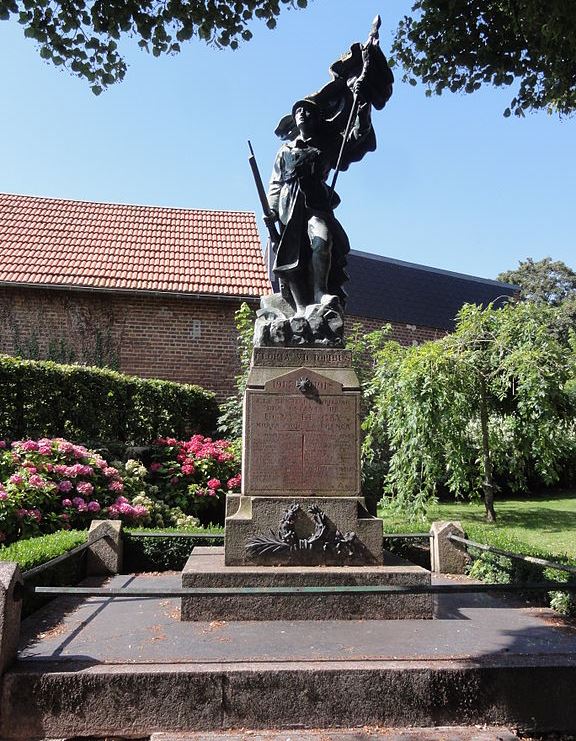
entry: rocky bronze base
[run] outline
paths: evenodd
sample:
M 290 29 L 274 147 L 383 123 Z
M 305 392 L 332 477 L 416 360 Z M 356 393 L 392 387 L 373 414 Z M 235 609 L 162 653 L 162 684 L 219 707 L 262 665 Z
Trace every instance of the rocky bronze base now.
M 345 593 L 333 594 L 304 592 L 293 594 L 209 595 L 200 597 L 182 597 L 181 619 L 185 621 L 284 620 L 415 619 L 431 619 L 433 615 L 432 595 L 385 593 Z M 244 587 L 323 587 L 346 586 L 429 586 L 431 573 L 390 554 L 386 554 L 385 565 L 377 566 L 274 567 L 257 565 L 229 567 L 224 565 L 223 547 L 202 547 L 194 549 L 182 572 L 182 584 L 183 588 Z
M 261 307 L 258 311 L 255 326 L 254 347 L 276 346 L 293 347 L 343 347 L 344 343 L 343 337 L 344 329 L 343 310 L 337 296 L 325 296 L 321 303 L 309 305 L 303 315 L 299 315 L 294 308 L 281 293 L 261 297 Z

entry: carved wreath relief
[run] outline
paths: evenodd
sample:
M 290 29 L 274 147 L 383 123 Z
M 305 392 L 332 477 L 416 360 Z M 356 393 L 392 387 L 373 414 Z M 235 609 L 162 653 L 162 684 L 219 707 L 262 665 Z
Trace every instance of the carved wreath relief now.
M 344 533 L 332 526 L 327 516 L 317 505 L 313 504 L 308 507 L 307 511 L 312 517 L 314 528 L 313 534 L 306 538 L 299 538 L 296 529 L 297 515 L 303 511 L 298 503 L 293 503 L 285 511 L 281 520 L 278 532 L 270 531 L 270 535 L 255 535 L 246 542 L 246 549 L 250 555 L 255 556 L 304 554 L 309 552 L 334 556 L 342 560 L 347 560 L 357 555 L 360 544 L 356 534 L 352 530 Z

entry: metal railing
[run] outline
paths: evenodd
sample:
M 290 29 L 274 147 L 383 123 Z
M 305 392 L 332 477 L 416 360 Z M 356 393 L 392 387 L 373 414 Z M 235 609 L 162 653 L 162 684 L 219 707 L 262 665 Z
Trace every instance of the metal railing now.
M 533 592 L 545 592 L 558 590 L 576 592 L 576 584 L 568 584 L 550 581 L 518 585 L 506 584 L 424 585 L 398 586 L 366 585 L 339 586 L 255 587 L 144 588 L 84 587 L 35 587 L 30 590 L 37 594 L 44 594 L 89 597 L 156 598 L 174 598 L 190 596 L 214 596 L 284 595 L 313 594 L 317 595 L 340 594 L 394 594 L 427 595 L 480 593 Z
M 576 574 L 576 567 L 549 561 L 545 559 L 512 552 L 492 546 L 475 542 L 455 535 L 448 535 L 451 541 L 460 543 L 473 548 L 533 564 L 574 574 Z
M 196 533 L 176 532 L 132 532 L 128 531 L 123 535 L 128 535 L 129 538 L 176 538 L 203 541 L 213 541 L 215 540 L 224 542 L 224 534 L 219 533 L 213 534 Z

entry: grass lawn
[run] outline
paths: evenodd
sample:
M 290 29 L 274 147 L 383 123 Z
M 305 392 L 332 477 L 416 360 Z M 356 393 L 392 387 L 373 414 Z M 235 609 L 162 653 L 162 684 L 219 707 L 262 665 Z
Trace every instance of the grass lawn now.
M 576 491 L 567 491 L 553 494 L 548 492 L 525 499 L 496 499 L 495 506 L 498 521 L 494 524 L 489 524 L 484 521 L 484 506 L 482 502 L 466 503 L 440 503 L 432 505 L 429 509 L 426 523 L 418 522 L 408 524 L 396 515 L 390 515 L 384 508 L 379 514 L 384 520 L 384 532 L 419 531 L 425 532 L 429 523 L 435 520 L 460 520 L 469 537 L 475 541 L 495 544 L 503 535 L 525 546 L 522 550 L 543 551 L 560 556 L 565 555 L 576 560 Z

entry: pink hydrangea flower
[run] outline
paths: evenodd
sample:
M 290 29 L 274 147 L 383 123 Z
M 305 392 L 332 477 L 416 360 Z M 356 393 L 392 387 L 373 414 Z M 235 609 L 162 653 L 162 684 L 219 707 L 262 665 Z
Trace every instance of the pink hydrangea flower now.
M 18 474 L 13 474 L 9 479 L 9 483 L 15 484 L 19 484 L 23 483 L 24 480 L 22 476 Z
M 135 517 L 146 517 L 148 514 L 148 509 L 143 505 L 136 505 L 133 509 L 133 513 Z
M 105 468 L 104 467 L 103 472 L 106 477 L 110 478 L 114 477 L 118 475 L 118 470 L 113 467 L 109 466 Z
M 30 485 L 35 488 L 42 488 L 48 483 L 41 476 L 37 474 L 30 475 L 29 481 Z
M 119 504 L 118 505 L 118 511 L 122 514 L 128 516 L 132 516 L 133 514 L 134 508 L 128 503 L 121 503 Z
M 124 489 L 124 485 L 121 481 L 117 480 L 114 480 L 109 483 L 108 488 L 110 491 L 117 492 L 122 492 Z
M 36 508 L 29 510 L 28 514 L 34 518 L 39 523 L 42 519 L 41 511 Z
M 58 484 L 58 488 L 60 492 L 67 493 L 71 491 L 73 487 L 73 485 L 71 481 L 67 480 L 63 480 Z
M 76 485 L 77 491 L 84 496 L 89 496 L 94 492 L 94 487 L 91 483 L 87 482 L 81 482 Z
M 58 439 L 58 446 L 61 451 L 65 453 L 73 453 L 74 448 L 73 444 L 67 441 L 62 439 Z
M 22 519 L 28 515 L 28 511 L 26 509 L 22 508 L 21 508 L 16 511 L 16 516 L 20 519 Z
M 62 507 L 69 507 L 73 506 L 73 505 L 72 501 L 68 498 L 64 498 L 61 502 Z
M 1 484 L 0 486 L 0 501 L 6 500 L 8 497 L 8 495 L 4 488 L 1 487 Z
M 162 468 L 162 463 L 158 462 L 155 462 L 150 465 L 150 471 L 154 473 L 158 471 Z
M 227 488 L 232 490 L 239 487 L 241 483 L 241 475 L 239 474 L 229 479 L 227 483 Z
M 87 505 L 87 510 L 92 513 L 96 513 L 100 511 L 102 509 L 101 508 L 100 504 L 96 501 L 90 501 Z
M 19 442 L 18 447 L 24 451 L 28 452 L 37 451 L 39 446 L 37 442 L 32 440 L 28 440 Z
M 74 497 L 72 500 L 72 504 L 77 508 L 83 507 L 87 506 L 85 501 L 82 497 Z
M 213 478 L 208 480 L 207 485 L 209 489 L 214 490 L 218 489 L 221 487 L 221 483 L 219 479 L 215 478 Z
M 194 474 L 195 470 L 195 469 L 194 465 L 190 464 L 183 464 L 181 468 L 182 472 L 186 475 L 190 475 Z
M 7 444 L 4 440 L 0 440 L 0 449 L 5 449 L 7 448 Z

